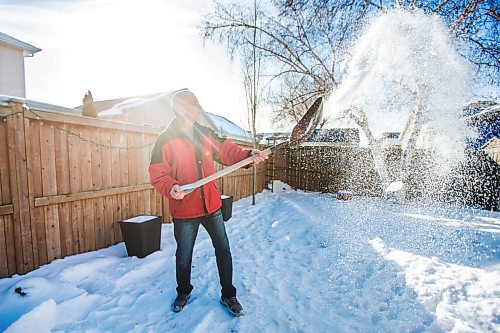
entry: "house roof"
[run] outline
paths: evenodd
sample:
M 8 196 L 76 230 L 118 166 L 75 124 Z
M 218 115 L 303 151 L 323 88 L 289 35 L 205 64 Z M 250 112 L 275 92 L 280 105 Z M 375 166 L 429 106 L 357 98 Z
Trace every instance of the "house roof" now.
M 251 142 L 251 137 L 245 130 L 224 117 L 208 112 L 207 113 L 216 126 L 216 129 L 221 133 L 229 137 L 237 139 L 241 141 L 246 141 Z
M 4 33 L 0 32 L 0 43 L 2 43 L 10 46 L 16 48 L 23 50 L 23 56 L 27 57 L 31 57 L 35 53 L 41 51 L 41 49 L 22 41 L 15 38 Z
M 0 95 L 0 105 L 4 104 L 5 105 L 12 100 L 21 102 L 27 105 L 29 108 L 44 111 L 57 112 L 71 114 L 75 114 L 80 115 L 80 110 L 68 108 L 52 104 L 36 101 L 24 98 L 12 96 L 4 95 Z
M 111 108 L 116 105 L 126 101 L 140 98 L 143 99 L 147 99 L 155 97 L 160 95 L 163 93 L 153 93 L 149 94 L 136 96 L 125 97 L 107 100 L 99 101 L 94 101 L 94 105 L 98 113 L 99 112 L 100 112 Z M 80 105 L 74 108 L 82 110 L 83 106 L 84 105 Z
M 172 94 L 178 90 L 171 91 L 121 98 L 111 100 L 99 101 L 93 103 L 98 113 L 99 118 L 108 119 L 117 119 L 115 117 L 131 115 L 140 112 L 151 111 L 158 115 L 157 127 L 165 127 L 176 117 L 171 108 L 170 102 Z M 216 126 L 207 114 L 203 111 L 200 123 L 206 126 L 216 129 Z M 77 107 L 82 109 L 82 106 Z
M 360 142 L 359 129 L 355 128 L 334 128 L 332 129 L 315 129 L 308 138 L 305 142 L 329 142 L 346 143 L 350 143 L 359 144 Z
M 338 143 L 359 144 L 360 140 L 359 129 L 355 128 L 333 128 L 331 129 L 315 129 L 309 136 L 305 141 L 305 145 L 309 146 L 318 144 L 319 143 Z M 279 143 L 288 139 L 290 132 L 276 132 L 274 133 L 261 133 L 258 135 L 262 136 L 260 143 L 269 143 L 268 141 L 277 138 L 275 143 Z
M 482 111 L 483 110 L 493 107 L 496 105 L 498 106 L 498 103 L 497 103 L 493 101 L 477 101 L 469 104 L 463 108 L 463 116 L 466 117 L 472 116 Z
M 464 118 L 468 121 L 476 122 L 491 119 L 496 119 L 496 120 L 500 119 L 500 104 L 495 103 L 491 103 L 491 104 L 480 107 L 474 109 L 474 110 L 475 111 Z
M 145 110 L 158 109 L 158 114 L 166 119 L 158 119 L 158 124 L 165 126 L 175 117 L 170 108 L 170 101 L 172 93 L 176 92 L 177 90 L 136 96 L 94 102 L 99 118 L 106 119 L 111 119 L 133 113 L 140 112 Z M 202 114 L 201 124 L 212 128 L 223 135 L 233 140 L 241 141 L 246 143 L 251 142 L 251 138 L 246 131 L 232 122 L 221 116 L 204 111 Z M 76 108 L 81 109 L 82 105 Z

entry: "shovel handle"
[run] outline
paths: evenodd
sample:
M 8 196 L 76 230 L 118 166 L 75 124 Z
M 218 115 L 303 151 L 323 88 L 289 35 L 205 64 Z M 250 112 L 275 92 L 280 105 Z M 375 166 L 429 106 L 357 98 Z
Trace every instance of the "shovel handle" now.
M 243 160 L 232 165 L 228 166 L 221 170 L 213 174 L 192 183 L 180 186 L 180 190 L 184 192 L 186 195 L 190 193 L 195 189 L 199 187 L 210 182 L 226 175 L 232 172 L 253 162 L 253 157 L 251 156 Z M 263 156 L 267 156 L 271 154 L 275 146 L 266 149 L 261 152 Z

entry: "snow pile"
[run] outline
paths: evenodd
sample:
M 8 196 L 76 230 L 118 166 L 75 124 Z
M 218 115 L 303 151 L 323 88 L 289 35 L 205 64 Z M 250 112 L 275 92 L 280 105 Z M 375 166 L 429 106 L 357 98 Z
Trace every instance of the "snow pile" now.
M 192 277 L 193 290 L 192 300 L 180 314 L 173 313 L 170 306 L 175 296 L 175 244 L 172 225 L 163 225 L 161 249 L 145 258 L 128 257 L 123 243 L 93 252 L 72 256 L 53 262 L 25 275 L 0 280 L 0 331 L 15 332 L 251 332 L 474 332 L 500 332 L 500 213 L 418 204 L 401 206 L 375 199 L 355 197 L 348 201 L 338 201 L 333 194 L 307 193 L 293 190 L 279 182 L 274 185 L 275 193 L 266 192 L 257 196 L 257 205 L 252 206 L 250 197 L 234 203 L 233 216 L 226 224 L 233 255 L 235 285 L 247 315 L 234 319 L 218 301 L 220 289 L 212 245 L 207 233 L 201 227 L 194 251 Z
M 52 299 L 48 299 L 31 311 L 21 316 L 21 318 L 11 325 L 4 333 L 23 332 L 49 332 L 54 326 L 56 321 L 56 317 L 57 305 Z
M 397 182 L 393 182 L 383 191 L 388 192 L 395 192 L 400 191 L 403 187 L 403 182 L 401 181 L 395 181 Z
M 386 247 L 381 239 L 377 238 L 370 242 L 377 252 L 387 259 L 396 262 L 406 272 L 406 283 L 414 289 L 420 302 L 428 309 L 436 312 L 436 321 L 434 325 L 436 329 L 440 328 L 446 331 L 474 331 L 480 328 L 494 330 L 495 324 L 497 320 L 499 304 L 495 290 L 498 291 L 498 273 L 447 263 L 437 258 L 428 258 Z
M 440 157 L 445 161 L 451 159 L 464 149 L 466 137 L 473 135 L 472 131 L 467 128 L 461 114 L 462 108 L 468 103 L 473 86 L 469 79 L 469 66 L 455 50 L 447 28 L 438 15 L 426 15 L 418 12 L 395 9 L 376 18 L 354 46 L 346 77 L 329 102 L 329 109 L 334 110 L 333 118 L 342 117 L 345 111 L 351 107 L 356 107 L 366 113 L 368 124 L 375 137 L 380 137 L 385 132 L 403 132 L 411 113 L 420 108 L 429 139 L 423 146 L 437 149 Z

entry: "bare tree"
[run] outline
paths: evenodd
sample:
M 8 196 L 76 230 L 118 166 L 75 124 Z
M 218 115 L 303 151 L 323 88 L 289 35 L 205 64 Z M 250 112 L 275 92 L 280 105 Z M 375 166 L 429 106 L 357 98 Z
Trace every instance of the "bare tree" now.
M 246 94 L 248 114 L 248 121 L 252 136 L 252 142 L 253 148 L 257 148 L 258 144 L 257 139 L 257 130 L 256 126 L 258 106 L 261 98 L 260 76 L 261 66 L 261 54 L 257 47 L 260 43 L 260 32 L 258 35 L 256 27 L 253 30 L 252 39 L 247 41 L 246 46 L 241 52 L 243 67 L 243 78 Z M 255 205 L 256 184 L 257 176 L 257 170 L 255 164 L 253 167 L 253 181 L 252 204 Z M 254 0 L 254 19 L 253 24 L 257 27 L 258 18 L 257 1 Z
M 257 146 L 256 138 L 257 132 L 256 124 L 258 107 L 261 96 L 261 87 L 260 83 L 261 75 L 261 54 L 256 45 L 260 45 L 260 33 L 258 33 L 257 29 L 253 29 L 249 40 L 247 40 L 244 48 L 240 49 L 240 53 L 242 65 L 243 82 L 245 87 L 248 115 L 248 124 L 252 134 L 252 139 L 253 147 L 256 148 Z M 254 16 L 253 20 L 254 26 L 257 26 L 258 18 L 258 5 L 256 0 L 254 0 Z
M 243 37 L 255 30 L 260 34 L 260 43 L 253 46 L 262 53 L 266 71 L 261 75 L 268 79 L 268 85 L 272 91 L 272 102 L 277 108 L 276 121 L 297 121 L 306 110 L 300 106 L 308 104 L 320 95 L 327 95 L 337 86 L 341 63 L 345 58 L 348 45 L 348 39 L 352 34 L 353 21 L 360 23 L 357 19 L 346 19 L 351 11 L 347 0 L 326 12 L 312 9 L 304 10 L 301 4 L 286 3 L 285 1 L 276 1 L 261 7 L 258 13 L 260 19 L 258 25 L 254 24 L 251 13 L 251 9 L 243 4 L 216 4 L 215 10 L 205 18 L 203 25 L 203 37 L 226 43 L 232 55 L 253 39 Z
M 272 0 L 266 5 L 262 5 L 258 14 L 260 19 L 257 25 L 253 20 L 253 9 L 242 4 L 228 4 L 216 3 L 214 11 L 205 17 L 202 28 L 204 38 L 226 43 L 232 55 L 240 49 L 243 44 L 251 43 L 252 38 L 241 38 L 257 30 L 261 36 L 260 45 L 253 45 L 262 53 L 267 71 L 261 75 L 269 79 L 272 92 L 270 101 L 275 105 L 276 120 L 284 122 L 297 121 L 305 110 L 302 106 L 319 95 L 327 95 L 338 86 L 351 43 L 358 37 L 364 23 L 372 16 L 397 6 L 412 10 L 420 10 L 426 13 L 436 13 L 443 17 L 453 35 L 462 43 L 459 51 L 495 84 L 500 84 L 500 57 L 498 45 L 499 27 L 499 8 L 497 0 L 389 0 Z

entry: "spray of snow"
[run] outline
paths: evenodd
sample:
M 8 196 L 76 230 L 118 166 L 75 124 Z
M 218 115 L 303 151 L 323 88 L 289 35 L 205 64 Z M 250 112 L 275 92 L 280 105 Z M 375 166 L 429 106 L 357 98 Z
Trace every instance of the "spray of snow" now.
M 374 19 L 352 49 L 352 55 L 344 81 L 328 102 L 328 110 L 333 110 L 332 119 L 344 118 L 349 108 L 356 107 L 366 114 L 369 126 L 375 138 L 379 138 L 384 132 L 402 132 L 414 111 L 421 110 L 426 142 L 419 142 L 420 147 L 433 148 L 439 161 L 435 161 L 441 166 L 447 165 L 446 161 L 460 159 L 466 138 L 474 134 L 466 126 L 461 115 L 462 109 L 470 99 L 471 86 L 468 63 L 456 52 L 445 25 L 437 15 L 427 15 L 414 11 L 395 9 Z

